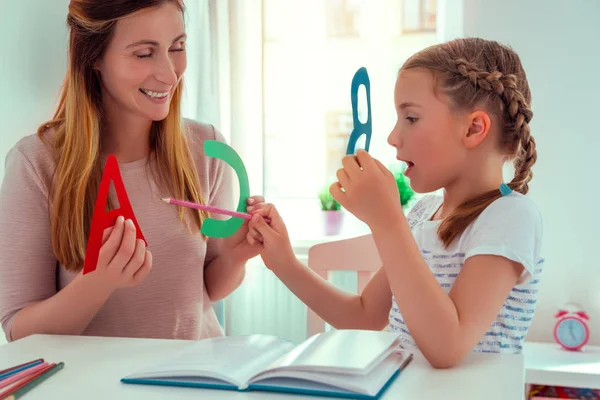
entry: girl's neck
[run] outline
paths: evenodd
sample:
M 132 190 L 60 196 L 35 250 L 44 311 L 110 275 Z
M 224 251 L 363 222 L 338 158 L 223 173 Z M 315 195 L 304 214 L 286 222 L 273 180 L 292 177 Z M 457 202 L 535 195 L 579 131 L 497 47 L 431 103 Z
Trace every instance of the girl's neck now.
M 101 147 L 103 155 L 114 154 L 119 162 L 125 163 L 139 160 L 147 157 L 150 151 L 150 135 L 152 120 L 144 118 L 124 111 L 117 114 L 108 112 L 106 117 L 103 121 L 101 136 L 102 140 Z
M 432 219 L 442 219 L 446 217 L 464 202 L 491 190 L 498 189 L 503 181 L 502 168 L 493 168 L 485 172 L 485 169 L 472 169 L 473 174 L 468 174 L 457 179 L 445 187 L 443 195 L 444 196 L 443 203 Z

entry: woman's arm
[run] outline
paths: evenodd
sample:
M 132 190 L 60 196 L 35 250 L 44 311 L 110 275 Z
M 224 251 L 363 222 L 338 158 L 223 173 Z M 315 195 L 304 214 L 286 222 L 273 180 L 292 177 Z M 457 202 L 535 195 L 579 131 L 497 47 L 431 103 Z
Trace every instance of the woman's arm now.
M 224 298 L 230 294 L 242 283 L 245 273 L 245 266 L 246 260 L 238 260 L 228 257 L 224 254 L 221 254 L 213 259 L 209 264 L 205 266 L 204 277 L 206 290 L 211 301 L 215 302 Z
M 78 335 L 82 333 L 110 295 L 110 290 L 98 285 L 90 274 L 77 276 L 70 284 L 53 296 L 45 300 L 29 304 L 15 314 L 10 332 L 9 340 L 16 340 L 34 334 L 55 334 Z
M 19 148 L 15 147 L 7 154 L 5 175 L 0 190 L 0 317 L 8 341 L 19 339 L 34 333 L 80 334 L 85 328 L 109 295 L 110 291 L 94 284 L 93 275 L 79 276 L 69 285 L 57 293 L 57 261 L 53 253 L 50 235 L 47 188 L 34 165 Z
M 127 223 L 120 217 L 114 227 L 105 230 L 96 270 L 84 276 L 80 274 L 68 285 L 57 293 L 57 261 L 53 253 L 50 236 L 47 191 L 33 164 L 19 149 L 15 148 L 7 155 L 6 172 L 0 191 L 0 280 L 0 319 L 8 341 L 15 340 L 36 333 L 63 334 L 81 334 L 115 288 L 137 285 L 151 269 L 152 259 L 143 241 L 135 239 L 135 227 L 131 221 Z
M 15 314 L 8 336 L 14 340 L 36 333 L 77 335 L 83 332 L 114 290 L 134 286 L 141 282 L 150 271 L 152 264 L 152 256 L 146 249 L 145 242 L 136 238 L 135 226 L 130 220 L 125 222 L 123 217 L 119 217 L 114 227 L 105 230 L 96 270 L 86 275 L 80 274 L 68 285 L 56 294 L 46 300 L 30 303 Z

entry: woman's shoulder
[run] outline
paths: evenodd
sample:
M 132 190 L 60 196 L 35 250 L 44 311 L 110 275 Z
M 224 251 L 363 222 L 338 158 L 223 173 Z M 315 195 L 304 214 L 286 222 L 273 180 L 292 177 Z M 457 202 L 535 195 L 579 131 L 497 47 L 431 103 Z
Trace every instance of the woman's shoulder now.
M 49 177 L 52 173 L 55 165 L 53 154 L 53 150 L 54 130 L 50 128 L 44 131 L 40 134 L 36 133 L 25 136 L 18 140 L 16 144 L 12 147 L 7 156 L 29 163 L 38 174 L 47 171 Z
M 203 143 L 207 140 L 215 140 L 219 141 L 224 142 L 226 141 L 224 137 L 214 126 L 215 125 L 205 123 L 190 119 L 183 119 L 183 127 L 187 137 L 190 142 L 192 146 L 196 146 L 203 147 Z
M 225 172 L 229 174 L 229 169 L 224 167 L 225 163 L 213 157 L 207 156 L 204 149 L 204 143 L 208 140 L 212 140 L 227 143 L 225 137 L 213 125 L 189 119 L 183 119 L 183 128 L 187 138 L 189 149 L 198 169 L 200 176 L 206 178 L 210 183 L 220 179 Z
M 48 130 L 39 135 L 37 134 L 31 134 L 23 137 L 8 151 L 5 161 L 5 179 L 14 179 L 18 180 L 27 179 L 32 179 L 46 194 L 51 183 L 55 168 L 55 164 L 53 156 L 53 146 L 52 142 L 54 135 L 54 131 Z
M 48 158 L 52 159 L 52 154 L 53 142 L 55 134 L 54 129 L 48 128 L 40 133 L 35 133 L 27 135 L 18 140 L 11 150 L 14 151 L 19 151 L 31 160 L 41 158 Z

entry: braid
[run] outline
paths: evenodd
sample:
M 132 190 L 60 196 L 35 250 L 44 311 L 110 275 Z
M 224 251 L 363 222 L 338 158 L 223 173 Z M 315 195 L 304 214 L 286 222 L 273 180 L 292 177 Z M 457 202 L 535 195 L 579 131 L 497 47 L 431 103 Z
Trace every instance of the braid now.
M 498 144 L 503 155 L 514 159 L 515 175 L 508 185 L 513 191 L 525 194 L 529 191 L 528 185 L 533 176 L 531 169 L 537 159 L 536 144 L 530 132 L 529 124 L 533 116 L 529 105 L 531 97 L 526 75 L 519 57 L 514 50 L 497 42 L 480 38 L 462 38 L 429 47 L 410 57 L 403 65 L 401 70 L 420 68 L 433 72 L 436 87 L 449 98 L 452 106 L 460 110 L 471 110 L 482 107 L 492 114 L 502 126 Z M 446 247 L 462 234 L 485 209 L 503 195 L 497 187 L 467 200 L 453 210 L 442 221 L 438 228 L 438 236 Z
M 505 140 L 512 140 L 514 135 L 519 139 L 519 148 L 518 155 L 514 162 L 515 176 L 509 185 L 512 189 L 524 194 L 528 192 L 528 184 L 534 176 L 531 170 L 537 159 L 536 143 L 530 132 L 529 123 L 533 116 L 525 97 L 517 88 L 517 76 L 510 73 L 506 75 L 498 71 L 489 72 L 481 70 L 473 63 L 469 62 L 462 57 L 453 62 L 456 72 L 468 79 L 473 86 L 492 92 L 500 96 L 511 119 L 510 129 L 505 135 L 509 136 Z

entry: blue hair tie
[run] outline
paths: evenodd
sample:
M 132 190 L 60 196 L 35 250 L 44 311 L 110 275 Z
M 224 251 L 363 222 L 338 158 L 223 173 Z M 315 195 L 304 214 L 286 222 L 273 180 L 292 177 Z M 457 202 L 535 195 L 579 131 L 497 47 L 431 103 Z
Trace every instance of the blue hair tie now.
M 503 183 L 500 186 L 500 191 L 502 196 L 506 196 L 512 193 L 512 190 L 507 184 Z

